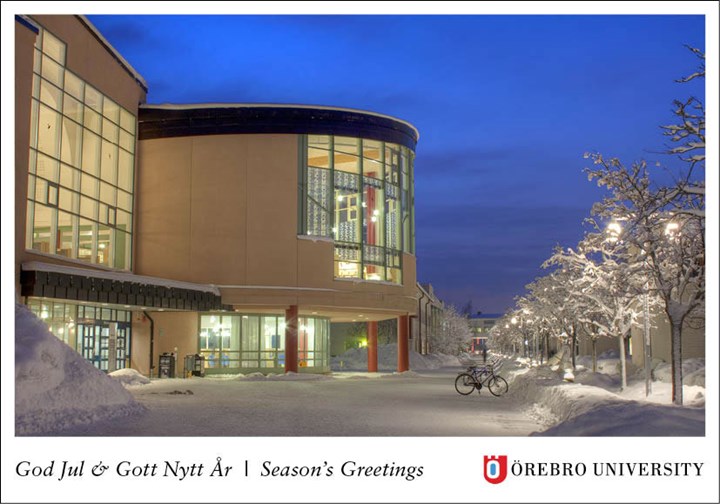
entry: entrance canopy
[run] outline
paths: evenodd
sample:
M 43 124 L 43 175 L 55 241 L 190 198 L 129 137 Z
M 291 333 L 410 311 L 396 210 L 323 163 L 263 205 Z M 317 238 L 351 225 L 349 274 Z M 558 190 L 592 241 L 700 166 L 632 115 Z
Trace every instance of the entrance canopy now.
M 108 303 L 145 307 L 200 311 L 221 310 L 230 308 L 222 304 L 220 290 L 212 285 L 190 283 L 115 271 L 94 270 L 34 261 L 21 263 L 21 295 L 80 301 Z

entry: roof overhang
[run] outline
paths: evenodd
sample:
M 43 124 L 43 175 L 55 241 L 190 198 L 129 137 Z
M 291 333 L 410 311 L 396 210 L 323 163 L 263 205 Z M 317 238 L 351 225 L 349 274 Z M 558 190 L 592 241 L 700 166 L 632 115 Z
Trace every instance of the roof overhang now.
M 212 285 L 176 281 L 122 272 L 95 270 L 34 261 L 21 263 L 21 295 L 62 299 L 70 301 L 110 303 L 140 307 L 200 311 L 220 310 L 229 308 L 222 304 L 220 290 Z

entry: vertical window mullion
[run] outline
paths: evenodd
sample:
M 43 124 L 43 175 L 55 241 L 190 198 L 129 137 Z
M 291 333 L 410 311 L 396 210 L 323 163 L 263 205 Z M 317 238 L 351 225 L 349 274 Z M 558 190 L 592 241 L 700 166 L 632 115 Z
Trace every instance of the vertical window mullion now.
M 359 278 L 364 280 L 365 248 L 366 242 L 364 229 L 366 205 L 365 198 L 364 166 L 363 145 L 363 140 L 358 138 L 358 148 L 357 152 L 359 160 L 359 198 L 360 208 L 358 209 L 360 246 L 360 259 Z

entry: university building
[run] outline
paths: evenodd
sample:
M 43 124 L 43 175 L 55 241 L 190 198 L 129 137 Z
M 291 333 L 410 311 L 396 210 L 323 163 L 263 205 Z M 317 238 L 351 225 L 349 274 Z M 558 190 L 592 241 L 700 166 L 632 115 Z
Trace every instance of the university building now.
M 16 16 L 15 263 L 16 297 L 46 322 L 54 334 L 106 372 L 128 366 L 155 377 L 159 354 L 174 353 L 181 368 L 184 355 L 203 355 L 206 373 L 269 372 L 328 372 L 331 322 L 366 322 L 370 371 L 376 370 L 377 321 L 393 319 L 397 325 L 398 371 L 408 370 L 408 349 L 412 342 L 409 319 L 418 311 L 414 241 L 413 161 L 418 131 L 403 120 L 371 112 L 318 106 L 238 104 L 147 105 L 148 84 L 84 16 Z

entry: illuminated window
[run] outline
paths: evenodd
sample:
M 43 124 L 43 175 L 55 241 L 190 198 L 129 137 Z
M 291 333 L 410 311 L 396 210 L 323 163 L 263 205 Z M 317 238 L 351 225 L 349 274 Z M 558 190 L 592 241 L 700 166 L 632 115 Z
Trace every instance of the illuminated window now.
M 45 30 L 40 30 L 36 42 L 33 88 L 29 175 L 27 245 L 30 249 L 121 269 L 131 269 L 134 163 L 136 120 L 134 115 L 65 68 L 66 48 L 64 43 Z
M 335 243 L 335 278 L 357 279 L 402 283 L 402 252 L 414 253 L 413 153 L 407 147 L 375 140 L 323 135 L 309 135 L 304 138 L 305 144 L 300 186 L 301 216 L 300 234 L 332 238 Z
M 201 315 L 200 320 L 199 347 L 201 354 L 205 356 L 205 365 L 207 369 L 235 368 L 242 372 L 257 370 L 265 371 L 282 369 L 285 365 L 285 316 L 271 315 L 231 314 L 233 315 Z M 329 364 L 329 320 L 322 318 L 299 317 L 298 322 L 298 365 L 304 368 L 327 368 Z

